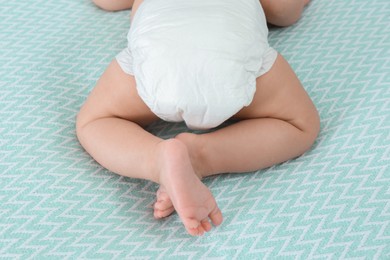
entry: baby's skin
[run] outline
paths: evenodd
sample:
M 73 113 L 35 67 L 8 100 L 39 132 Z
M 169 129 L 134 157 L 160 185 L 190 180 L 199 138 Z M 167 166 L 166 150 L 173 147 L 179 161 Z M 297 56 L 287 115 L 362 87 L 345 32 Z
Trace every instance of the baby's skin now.
M 209 231 L 212 227 L 209 220 L 216 226 L 220 225 L 223 219 L 221 213 L 211 192 L 201 181 L 194 171 L 188 152 L 186 145 L 178 139 L 171 139 L 163 141 L 159 144 L 160 152 L 159 158 L 160 172 L 159 178 L 160 187 L 157 193 L 157 201 L 154 206 L 154 217 L 159 218 L 167 217 L 176 210 L 188 233 L 192 235 L 201 235 L 205 232 Z
M 210 189 L 201 182 L 203 177 L 229 172 L 250 172 L 269 167 L 301 155 L 312 146 L 319 132 L 320 124 L 318 112 L 292 69 L 284 58 L 279 54 L 272 68 L 266 73 L 256 79 L 256 91 L 252 103 L 233 116 L 238 122 L 209 133 L 201 134 L 182 133 L 172 139 L 164 140 L 146 131 L 144 127 L 159 119 L 150 110 L 137 93 L 135 78 L 125 73 L 114 58 L 99 80 L 78 114 L 76 127 L 78 139 L 87 152 L 98 162 L 107 169 L 122 176 L 149 180 L 159 184 L 153 209 L 155 219 L 164 218 L 176 211 L 188 233 L 195 236 L 201 235 L 222 223 L 223 216 Z M 131 7 L 133 16 L 142 0 L 135 0 L 134 4 L 129 2 L 120 8 Z M 262 0 L 264 7 L 268 4 L 285 2 L 286 1 Z M 288 3 L 300 2 L 292 0 Z M 120 0 L 124 4 L 127 0 Z M 105 0 L 94 0 L 101 2 Z

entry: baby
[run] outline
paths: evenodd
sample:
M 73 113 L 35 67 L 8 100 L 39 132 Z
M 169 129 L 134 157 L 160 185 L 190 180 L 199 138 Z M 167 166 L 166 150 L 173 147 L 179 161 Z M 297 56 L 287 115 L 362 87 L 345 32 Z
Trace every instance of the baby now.
M 291 24 L 299 19 L 303 6 L 309 1 L 241 0 L 134 0 L 101 1 L 95 0 L 96 4 L 108 10 L 117 10 L 132 7 L 132 23 L 129 34 L 129 46 L 112 61 L 97 83 L 79 113 L 77 120 L 77 135 L 82 145 L 93 158 L 112 172 L 128 177 L 146 179 L 160 184 L 154 206 L 154 218 L 163 218 L 176 211 L 189 234 L 201 235 L 222 223 L 223 217 L 211 192 L 201 181 L 204 177 L 227 172 L 248 172 L 269 167 L 301 155 L 311 147 L 317 137 L 320 126 L 317 110 L 295 74 L 284 58 L 268 45 L 266 20 L 281 27 Z M 237 119 L 235 123 L 205 134 L 181 133 L 172 139 L 164 140 L 146 131 L 144 127 L 160 118 L 170 121 L 185 121 L 190 128 L 213 128 L 229 118 Z M 199 25 L 211 25 L 205 30 L 199 30 Z M 290 3 L 284 8 L 280 3 Z M 283 15 L 286 10 L 292 15 Z

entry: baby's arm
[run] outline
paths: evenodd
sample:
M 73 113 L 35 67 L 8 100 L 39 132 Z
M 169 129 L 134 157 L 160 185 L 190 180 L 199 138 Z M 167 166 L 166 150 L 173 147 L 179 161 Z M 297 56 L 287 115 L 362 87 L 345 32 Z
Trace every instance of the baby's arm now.
M 267 22 L 277 26 L 288 26 L 293 24 L 299 20 L 302 14 L 305 5 L 307 5 L 311 0 L 260 0 L 262 6 L 264 10 L 266 16 Z
M 293 24 L 298 21 L 301 16 L 304 6 L 308 4 L 310 0 L 260 0 L 266 16 L 268 22 L 275 25 L 280 26 L 288 26 Z M 133 14 L 135 9 L 138 4 L 143 1 L 132 0 L 92 0 L 97 6 L 104 10 L 109 11 L 118 11 L 133 8 Z
M 131 14 L 131 20 L 132 20 L 134 16 L 137 11 L 137 10 L 140 5 L 144 0 L 132 0 L 134 3 L 132 7 Z
M 128 9 L 130 9 L 133 5 L 134 0 L 92 0 L 95 4 L 96 5 L 102 9 L 108 11 L 118 11 Z

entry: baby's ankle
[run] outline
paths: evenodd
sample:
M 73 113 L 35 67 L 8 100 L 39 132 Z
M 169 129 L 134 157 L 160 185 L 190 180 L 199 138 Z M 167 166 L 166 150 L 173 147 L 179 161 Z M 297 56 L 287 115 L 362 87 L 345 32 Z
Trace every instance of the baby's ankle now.
M 201 181 L 204 177 L 208 176 L 208 173 L 205 153 L 204 152 L 204 146 L 201 139 L 201 136 L 196 134 L 188 133 L 181 133 L 174 138 L 177 139 L 183 142 L 187 147 L 191 161 L 193 167 L 196 174 L 199 178 Z

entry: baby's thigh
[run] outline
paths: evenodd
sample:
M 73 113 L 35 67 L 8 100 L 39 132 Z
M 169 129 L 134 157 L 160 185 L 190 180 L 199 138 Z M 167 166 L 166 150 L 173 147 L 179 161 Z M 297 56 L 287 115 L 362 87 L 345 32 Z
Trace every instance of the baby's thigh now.
M 85 103 L 82 107 L 78 116 L 78 124 L 82 126 L 90 122 L 100 118 L 108 118 L 112 117 L 117 118 L 121 118 L 133 122 L 142 126 L 145 126 L 158 119 L 145 104 L 138 94 L 134 77 L 127 74 L 122 70 L 116 60 L 114 59 L 103 74 L 90 94 Z
M 256 83 L 256 91 L 251 104 L 240 111 L 233 117 L 241 119 L 260 118 L 275 118 L 290 122 L 297 122 L 301 120 L 310 118 L 316 122 L 318 115 L 316 108 L 303 87 L 301 83 L 292 69 L 285 59 L 279 54 L 275 62 L 272 67 L 268 72 L 257 78 Z

